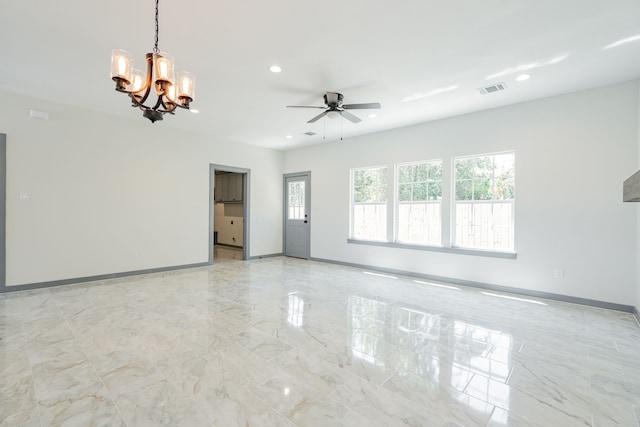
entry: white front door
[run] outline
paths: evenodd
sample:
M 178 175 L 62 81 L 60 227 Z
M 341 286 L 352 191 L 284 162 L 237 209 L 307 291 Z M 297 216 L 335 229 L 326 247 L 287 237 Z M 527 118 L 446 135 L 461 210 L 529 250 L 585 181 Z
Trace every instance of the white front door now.
M 285 230 L 284 243 L 285 247 L 284 254 L 288 256 L 302 258 L 306 259 L 310 258 L 310 172 L 304 172 L 295 174 L 286 174 L 284 179 L 285 207 Z

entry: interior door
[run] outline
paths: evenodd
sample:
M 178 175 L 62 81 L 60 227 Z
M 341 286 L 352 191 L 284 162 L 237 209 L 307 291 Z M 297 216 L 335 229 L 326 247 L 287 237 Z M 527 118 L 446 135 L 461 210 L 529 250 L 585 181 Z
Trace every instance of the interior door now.
M 284 253 L 287 256 L 309 259 L 310 257 L 310 172 L 304 172 L 295 174 L 285 174 L 284 179 L 285 209 L 284 244 L 285 248 Z

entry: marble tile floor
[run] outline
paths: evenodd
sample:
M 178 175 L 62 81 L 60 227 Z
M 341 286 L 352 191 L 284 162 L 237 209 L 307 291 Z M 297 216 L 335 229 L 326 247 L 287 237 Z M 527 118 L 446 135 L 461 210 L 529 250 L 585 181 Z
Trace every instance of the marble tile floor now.
M 640 329 L 631 314 L 435 283 L 404 277 L 392 277 L 341 266 L 280 257 L 249 261 L 218 262 L 214 266 L 0 295 L 0 426 L 364 426 L 505 427 L 640 426 Z
M 243 259 L 243 249 L 241 248 L 222 245 L 214 245 L 214 262 L 231 262 L 238 261 Z

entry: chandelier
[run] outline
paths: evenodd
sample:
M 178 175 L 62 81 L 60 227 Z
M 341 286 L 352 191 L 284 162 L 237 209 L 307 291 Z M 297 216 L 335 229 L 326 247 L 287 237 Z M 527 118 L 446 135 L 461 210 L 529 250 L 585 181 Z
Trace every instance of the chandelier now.
M 143 116 L 154 122 L 162 119 L 165 113 L 173 114 L 177 107 L 188 109 L 194 98 L 195 76 L 191 73 L 185 71 L 179 72 L 176 81 L 174 69 L 173 58 L 169 53 L 158 51 L 158 10 L 159 0 L 155 0 L 155 41 L 153 52 L 146 54 L 146 75 L 143 71 L 134 68 L 134 58 L 129 52 L 119 49 L 113 49 L 111 57 L 111 78 L 116 84 L 115 90 L 129 95 L 133 107 L 139 107 L 143 112 Z M 152 89 L 158 99 L 153 103 Z

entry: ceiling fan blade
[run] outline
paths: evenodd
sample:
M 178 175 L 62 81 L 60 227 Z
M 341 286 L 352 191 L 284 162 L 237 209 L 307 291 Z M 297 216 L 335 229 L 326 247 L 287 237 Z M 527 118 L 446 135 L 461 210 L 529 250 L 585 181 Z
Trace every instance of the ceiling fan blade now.
M 342 115 L 342 116 L 354 123 L 357 123 L 361 121 L 361 119 L 354 115 L 344 110 L 339 113 Z
M 285 106 L 288 108 L 308 108 L 319 109 L 323 109 L 327 107 L 325 106 L 321 106 L 323 107 L 317 106 Z
M 313 123 L 315 122 L 326 115 L 328 112 L 329 111 L 325 111 L 321 113 L 307 122 L 308 123 Z
M 342 105 L 342 108 L 347 109 L 380 109 L 381 107 L 380 103 L 364 103 L 360 104 L 352 104 Z

